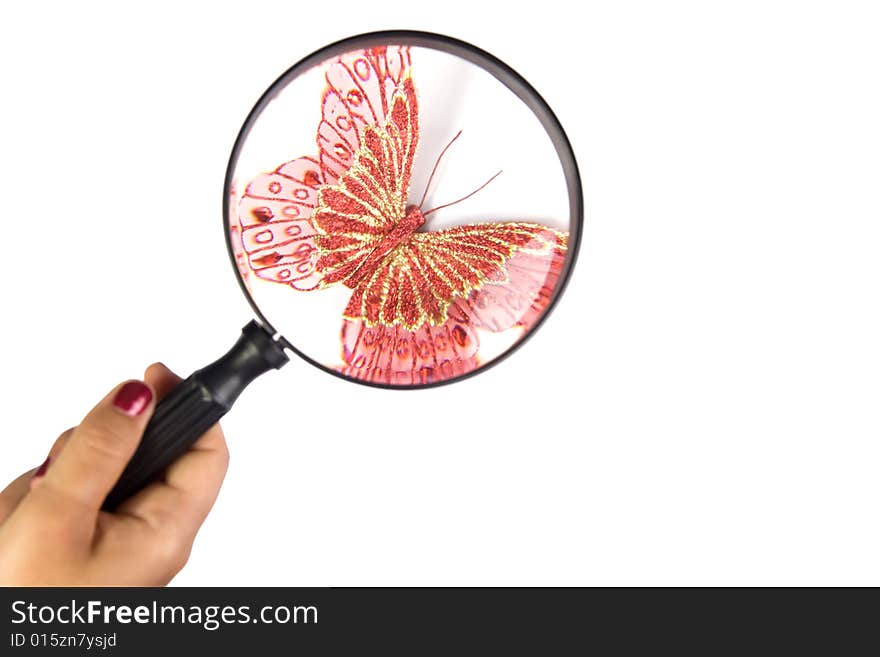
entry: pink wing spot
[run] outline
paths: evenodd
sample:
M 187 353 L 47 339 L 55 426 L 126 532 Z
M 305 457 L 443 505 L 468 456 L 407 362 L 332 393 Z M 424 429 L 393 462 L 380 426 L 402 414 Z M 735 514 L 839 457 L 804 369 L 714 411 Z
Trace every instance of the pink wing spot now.
M 434 368 L 426 366 L 421 368 L 418 372 L 416 383 L 426 384 L 434 381 Z
M 363 101 L 363 96 L 359 91 L 355 90 L 350 90 L 346 96 L 346 102 L 354 107 L 358 107 Z
M 315 188 L 319 187 L 321 183 L 321 179 L 317 171 L 311 170 L 307 170 L 304 175 L 303 182 L 307 185 Z
M 297 224 L 290 224 L 285 230 L 285 234 L 291 237 L 296 237 L 302 233 L 302 228 Z
M 252 209 L 251 213 L 257 220 L 264 223 L 270 221 L 274 216 L 270 208 L 263 206 Z
M 276 273 L 278 279 L 283 281 L 289 279 L 291 274 L 289 270 L 287 269 L 283 269 L 279 271 Z
M 306 257 L 310 256 L 312 252 L 316 250 L 310 242 L 311 241 L 303 241 L 296 248 L 293 253 L 299 257 Z
M 356 357 L 355 353 L 360 336 L 358 330 L 362 330 L 363 326 L 363 322 L 356 322 L 345 320 L 341 331 L 342 345 L 342 355 L 345 362 L 351 365 Z
M 278 252 L 273 251 L 267 254 L 260 256 L 251 258 L 252 263 L 260 266 L 267 267 L 273 265 L 283 258 Z
M 258 233 L 254 236 L 254 240 L 259 243 L 265 243 L 270 242 L 273 238 L 273 232 L 267 229 Z
M 294 190 L 294 197 L 300 200 L 305 200 L 309 198 L 309 192 L 302 188 L 298 188 Z
M 395 346 L 395 355 L 397 359 L 405 361 L 411 358 L 412 351 L 411 346 L 411 341 L 408 339 L 400 339 Z
M 395 82 L 399 82 L 403 69 L 405 65 L 404 60 L 403 53 L 400 48 L 396 48 L 388 52 L 387 50 L 385 58 L 387 63 L 388 73 Z
M 348 131 L 351 127 L 351 123 L 347 117 L 343 116 L 339 116 L 336 120 L 336 125 L 342 132 Z
M 464 328 L 460 325 L 456 325 L 451 332 L 454 342 L 460 347 L 465 347 L 468 343 L 468 335 Z
M 420 358 L 425 359 L 429 359 L 431 356 L 431 347 L 429 342 L 425 340 L 416 342 L 416 355 Z
M 268 188 L 271 193 L 276 194 L 280 193 L 282 188 L 281 184 L 276 181 L 272 181 L 274 182 L 271 182 Z
M 286 217 L 291 218 L 295 218 L 299 216 L 300 212 L 299 207 L 295 205 L 287 205 L 282 208 L 282 212 Z
M 369 80 L 370 75 L 370 68 L 369 64 L 366 59 L 362 58 L 358 58 L 354 63 L 354 71 L 359 78 L 363 81 Z
M 340 159 L 346 161 L 350 158 L 350 154 L 348 148 L 344 144 L 337 142 L 334 146 L 334 154 Z

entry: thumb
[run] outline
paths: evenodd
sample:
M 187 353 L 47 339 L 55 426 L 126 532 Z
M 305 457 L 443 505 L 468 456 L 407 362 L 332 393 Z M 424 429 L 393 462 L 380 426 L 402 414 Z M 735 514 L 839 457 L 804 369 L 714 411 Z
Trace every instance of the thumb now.
M 154 392 L 145 382 L 132 380 L 119 385 L 94 407 L 78 427 L 73 430 L 67 444 L 58 457 L 50 466 L 41 485 L 33 491 L 35 495 L 53 493 L 97 512 L 135 451 L 154 408 Z

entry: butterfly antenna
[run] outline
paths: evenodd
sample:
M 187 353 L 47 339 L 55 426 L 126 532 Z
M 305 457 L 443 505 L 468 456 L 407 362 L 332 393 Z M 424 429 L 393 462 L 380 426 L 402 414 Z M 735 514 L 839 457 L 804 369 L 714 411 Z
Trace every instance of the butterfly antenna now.
M 422 214 L 426 216 L 438 210 L 452 206 L 465 200 L 476 194 L 484 188 L 502 173 L 502 170 L 500 170 L 483 184 L 472 192 L 457 200 L 434 208 Z
M 440 162 L 446 152 L 455 141 L 459 138 L 463 131 L 459 130 L 457 134 L 452 139 L 444 148 L 439 155 L 436 161 L 431 173 L 418 207 L 420 210 L 423 205 Z

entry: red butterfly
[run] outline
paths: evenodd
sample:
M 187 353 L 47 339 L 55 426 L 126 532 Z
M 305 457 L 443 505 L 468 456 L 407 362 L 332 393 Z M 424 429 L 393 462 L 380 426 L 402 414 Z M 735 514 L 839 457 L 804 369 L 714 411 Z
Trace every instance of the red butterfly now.
M 434 382 L 463 374 L 479 366 L 477 329 L 499 332 L 518 326 L 527 330 L 547 307 L 560 274 L 567 246 L 567 234 L 536 223 L 519 222 L 470 224 L 433 232 L 421 231 L 430 212 L 407 204 L 413 162 L 419 139 L 419 119 L 416 93 L 410 71 L 410 53 L 407 47 L 384 47 L 343 54 L 329 65 L 322 102 L 322 120 L 317 130 L 318 159 L 302 157 L 283 164 L 273 172 L 260 175 L 249 184 L 239 205 L 242 245 L 256 276 L 301 290 L 317 290 L 340 282 L 354 291 L 343 313 L 341 371 L 348 376 L 384 384 L 405 385 Z

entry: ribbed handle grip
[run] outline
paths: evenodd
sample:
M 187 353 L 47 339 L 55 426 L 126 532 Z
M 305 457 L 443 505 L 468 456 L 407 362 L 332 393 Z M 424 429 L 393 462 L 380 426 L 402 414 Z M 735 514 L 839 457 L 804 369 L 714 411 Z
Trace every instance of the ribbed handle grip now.
M 146 429 L 140 445 L 114 488 L 105 500 L 104 510 L 113 510 L 126 499 L 152 481 L 214 424 L 223 417 L 247 385 L 265 371 L 281 367 L 289 360 L 283 349 L 262 326 L 253 321 L 242 329 L 242 335 L 228 353 L 210 365 L 195 372 L 159 402 Z

